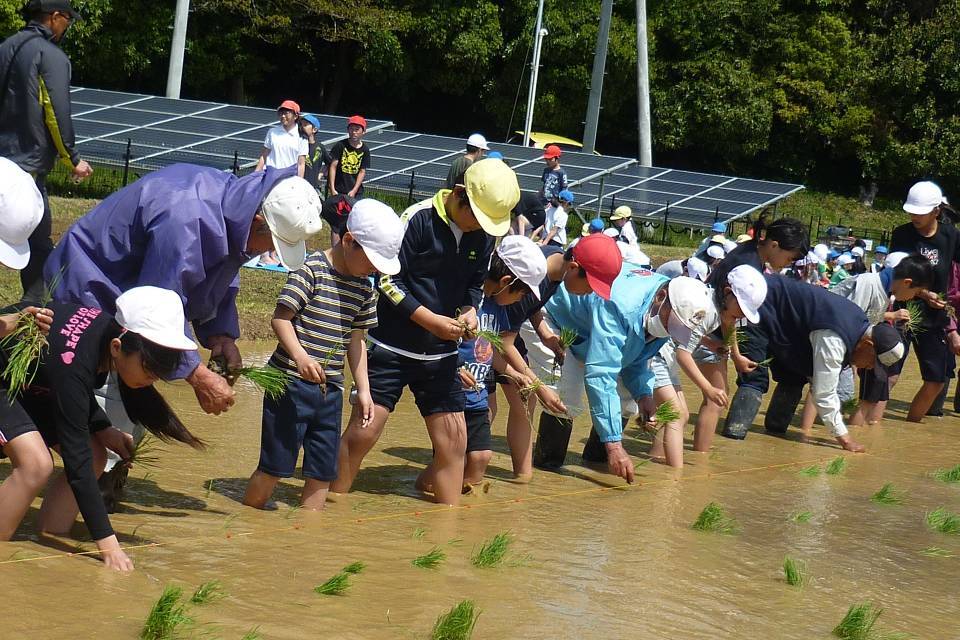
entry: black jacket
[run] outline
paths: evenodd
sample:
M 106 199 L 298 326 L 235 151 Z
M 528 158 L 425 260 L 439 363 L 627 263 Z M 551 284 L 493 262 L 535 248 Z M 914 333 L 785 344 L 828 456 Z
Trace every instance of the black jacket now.
M 46 174 L 52 169 L 58 157 L 72 168 L 79 162 L 71 116 L 70 82 L 71 78 L 71 64 L 67 56 L 52 40 L 53 35 L 50 29 L 37 23 L 32 23 L 0 43 L 0 155 L 8 158 L 26 171 L 36 174 Z

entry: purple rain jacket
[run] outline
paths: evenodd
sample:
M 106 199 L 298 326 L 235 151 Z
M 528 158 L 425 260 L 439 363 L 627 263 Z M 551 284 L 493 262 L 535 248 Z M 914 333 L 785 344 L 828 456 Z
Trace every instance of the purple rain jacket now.
M 239 323 L 235 300 L 239 286 L 239 269 L 250 257 L 245 250 L 252 221 L 267 194 L 280 180 L 295 175 L 296 167 L 280 170 L 270 168 L 239 178 L 230 173 L 197 165 L 178 164 L 153 172 L 108 197 L 69 227 L 45 264 L 44 275 L 48 283 L 60 278 L 53 300 L 92 306 L 115 314 L 115 299 L 123 292 L 138 286 L 156 286 L 176 291 L 183 301 L 187 324 L 192 323 L 197 340 L 206 347 L 209 336 L 221 335 L 239 338 Z M 188 377 L 201 361 L 198 352 L 187 352 L 173 379 Z

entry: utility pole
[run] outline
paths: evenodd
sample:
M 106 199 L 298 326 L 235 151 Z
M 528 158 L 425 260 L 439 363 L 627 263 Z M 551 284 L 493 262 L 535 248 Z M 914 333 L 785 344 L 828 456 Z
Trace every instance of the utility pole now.
M 595 150 L 605 68 L 613 6 L 613 0 L 602 0 L 598 35 L 592 74 L 591 87 L 588 102 L 583 144 L 583 152 L 592 154 Z
M 523 144 L 526 147 L 530 145 L 530 138 L 532 127 L 535 104 L 543 38 L 549 33 L 543 26 L 544 0 L 539 0 L 537 14 L 535 22 L 533 55 L 531 67 L 531 76 L 528 94 L 528 100 L 525 118 Z
M 648 61 L 647 38 L 646 0 L 636 0 L 637 24 L 637 74 L 638 120 L 639 162 L 641 166 L 652 166 L 652 145 Z
M 186 36 L 190 4 L 190 0 L 177 0 L 174 25 L 166 92 L 166 98 L 180 98 Z

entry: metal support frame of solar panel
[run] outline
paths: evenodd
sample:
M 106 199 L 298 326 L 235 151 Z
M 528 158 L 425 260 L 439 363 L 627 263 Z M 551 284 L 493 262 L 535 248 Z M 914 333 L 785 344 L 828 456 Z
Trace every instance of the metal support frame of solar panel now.
M 267 130 L 278 123 L 276 111 L 271 109 L 134 94 L 76 87 L 72 89 L 73 115 L 79 153 L 101 164 L 124 165 L 127 151 L 127 139 L 131 141 L 130 167 L 152 169 L 179 162 L 190 162 L 225 169 L 233 168 L 236 153 L 239 169 L 254 167 L 259 157 Z M 317 114 L 321 124 L 321 141 L 329 145 L 345 137 L 346 117 Z M 368 120 L 368 131 L 373 132 L 394 127 L 392 121 Z
M 774 182 L 654 167 L 634 166 L 603 177 L 605 187 L 603 195 L 585 199 L 581 207 L 605 210 L 624 203 L 633 209 L 635 221 L 660 222 L 669 207 L 668 217 L 671 223 L 695 226 L 708 226 L 716 220 L 729 222 L 746 216 L 755 211 L 771 205 L 802 189 L 801 185 Z

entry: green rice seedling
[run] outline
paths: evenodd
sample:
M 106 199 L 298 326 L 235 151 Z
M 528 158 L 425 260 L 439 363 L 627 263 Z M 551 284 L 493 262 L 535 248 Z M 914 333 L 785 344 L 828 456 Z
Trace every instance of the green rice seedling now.
M 783 564 L 783 569 L 786 582 L 791 586 L 801 586 L 805 585 L 808 579 L 806 573 L 806 564 L 789 556 L 785 556 Z
M 543 384 L 539 378 L 534 378 L 533 382 L 519 389 L 518 393 L 524 403 L 526 403 L 531 395 L 535 393 Z
M 884 609 L 876 607 L 871 603 L 866 602 L 851 606 L 843 619 L 833 630 L 833 634 L 842 640 L 906 640 L 907 635 L 899 633 L 885 633 L 875 629 L 876 624 Z
M 797 472 L 801 475 L 808 477 L 818 477 L 821 473 L 821 469 L 819 465 L 811 465 L 813 466 L 806 467 Z
M 418 540 L 423 539 L 426 533 L 425 529 L 421 527 L 417 527 L 414 532 L 413 534 L 413 538 Z
M 366 567 L 365 563 L 358 561 L 350 564 L 343 568 L 343 572 L 354 575 L 359 574 L 363 571 Z
M 412 562 L 413 565 L 420 568 L 433 569 L 440 565 L 446 558 L 446 554 L 439 546 L 435 546 L 427 553 L 416 558 Z
M 276 399 L 283 395 L 290 383 L 290 375 L 285 371 L 272 366 L 267 365 L 260 367 L 245 367 L 236 371 L 235 375 L 243 377 L 247 379 L 263 392 L 265 396 L 272 399 Z
M 259 631 L 259 626 L 251 629 L 240 639 L 243 640 L 262 640 L 262 636 Z
M 213 580 L 201 584 L 194 593 L 190 600 L 191 604 L 202 605 L 211 603 L 226 597 L 226 593 L 223 589 L 222 583 L 218 580 Z
M 164 449 L 159 443 L 158 439 L 148 432 L 146 432 L 140 442 L 136 444 L 131 456 L 125 462 L 148 469 L 155 469 L 159 467 L 159 455 Z
M 916 335 L 924 331 L 922 324 L 924 316 L 923 305 L 918 301 L 914 300 L 907 303 L 906 308 L 910 317 L 904 323 L 904 329 L 912 335 Z
M 728 516 L 722 506 L 715 502 L 710 502 L 702 511 L 691 527 L 695 530 L 706 532 L 711 532 L 729 535 L 736 532 L 736 524 L 734 520 Z
M 895 490 L 892 483 L 887 483 L 871 497 L 871 500 L 879 504 L 890 505 L 899 504 L 903 502 L 903 497 L 902 492 Z
M 322 595 L 341 595 L 350 587 L 349 578 L 350 574 L 341 571 L 329 579 L 324 583 L 314 588 L 315 593 Z
M 474 334 L 477 339 L 484 339 L 499 353 L 504 353 L 504 346 L 502 338 L 499 333 L 493 331 L 482 329 L 478 329 Z
M 488 568 L 498 566 L 504 559 L 507 551 L 512 541 L 510 534 L 506 532 L 496 534 L 489 542 L 482 545 L 472 556 L 471 561 L 474 566 L 480 568 Z
M 933 530 L 942 533 L 952 535 L 956 535 L 960 534 L 960 515 L 949 512 L 942 506 L 927 514 L 926 519 L 927 525 Z
M 938 481 L 946 483 L 960 483 L 960 464 L 948 469 L 940 468 L 933 472 L 932 476 Z
M 467 640 L 471 638 L 480 612 L 476 608 L 472 600 L 464 600 L 459 603 L 448 612 L 438 617 L 431 633 L 431 640 Z
M 205 482 L 205 499 L 208 499 L 213 488 L 214 483 L 214 479 L 210 479 L 206 484 Z
M 565 350 L 574 344 L 579 338 L 579 336 L 575 330 L 567 328 L 562 328 L 559 335 L 560 346 Z
M 169 640 L 178 636 L 181 629 L 193 623 L 193 618 L 187 614 L 185 603 L 180 602 L 182 594 L 182 588 L 173 586 L 166 586 L 161 595 L 151 610 L 140 634 L 140 640 Z
M 668 400 L 657 407 L 654 417 L 658 425 L 664 426 L 679 419 L 680 417 L 680 413 L 674 405 L 672 401 Z
M 286 512 L 283 516 L 285 520 L 290 520 L 296 517 L 300 512 L 302 508 L 301 505 L 289 505 Z
M 829 475 L 837 475 L 842 474 L 845 470 L 848 462 L 844 456 L 836 456 L 827 466 L 825 472 Z
M 845 414 L 852 414 L 858 409 L 859 405 L 859 399 L 854 397 L 849 399 L 842 403 L 841 411 Z
M 942 557 L 946 558 L 953 557 L 953 554 L 948 550 L 936 546 L 932 546 L 924 549 L 919 552 L 920 554 L 925 555 L 929 557 Z
M 813 517 L 813 513 L 809 511 L 800 511 L 794 513 L 790 515 L 790 520 L 796 523 L 806 523 L 810 521 Z
M 27 313 L 20 313 L 15 330 L 0 340 L 0 347 L 4 350 L 10 349 L 10 354 L 4 369 L 0 374 L 0 379 L 6 380 L 8 399 L 12 402 L 20 391 L 32 382 L 38 369 L 40 357 L 49 344 L 42 332 L 35 316 Z M 53 293 L 58 287 L 63 275 L 62 269 L 51 280 L 49 284 L 45 284 L 42 296 L 37 306 L 44 309 L 53 298 Z

